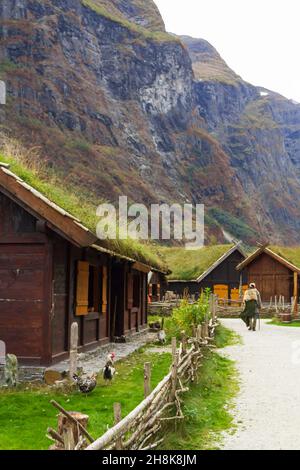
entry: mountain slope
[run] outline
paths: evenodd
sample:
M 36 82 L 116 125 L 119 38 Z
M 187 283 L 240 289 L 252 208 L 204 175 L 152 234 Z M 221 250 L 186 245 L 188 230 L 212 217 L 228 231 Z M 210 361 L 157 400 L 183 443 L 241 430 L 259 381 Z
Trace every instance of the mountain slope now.
M 262 97 L 258 89 L 242 81 L 222 60 L 218 53 L 207 42 L 177 37 L 166 33 L 159 12 L 152 1 L 94 0 L 3 0 L 0 5 L 0 77 L 7 82 L 8 100 L 1 128 L 31 150 L 31 158 L 37 166 L 40 161 L 95 204 L 104 200 L 117 201 L 119 195 L 126 194 L 131 201 L 149 204 L 157 202 L 184 202 L 205 203 L 207 210 L 207 239 L 224 241 L 223 230 L 252 243 L 258 238 L 271 237 L 277 243 L 298 241 L 298 211 L 296 201 L 299 191 L 298 107 L 272 94 L 272 105 L 266 105 L 262 115 L 259 108 L 268 97 Z M 278 183 L 278 195 L 266 197 L 269 179 Z M 257 114 L 269 125 L 267 131 L 257 124 Z M 287 182 L 288 190 L 281 202 L 278 197 L 283 191 L 283 180 Z M 254 187 L 259 176 L 259 189 Z M 258 154 L 260 145 L 265 149 Z M 287 223 L 291 230 L 286 234 Z M 280 177 L 284 168 L 284 180 Z

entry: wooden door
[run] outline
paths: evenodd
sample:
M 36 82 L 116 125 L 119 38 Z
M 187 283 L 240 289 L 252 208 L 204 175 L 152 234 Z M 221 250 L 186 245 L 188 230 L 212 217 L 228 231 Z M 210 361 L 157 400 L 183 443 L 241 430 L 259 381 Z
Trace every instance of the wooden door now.
M 214 294 L 218 296 L 220 300 L 221 299 L 228 300 L 229 294 L 229 289 L 228 285 L 222 284 L 215 284 L 213 288 Z
M 24 244 L 12 244 L 8 245 L 0 244 L 0 339 L 6 343 L 7 353 L 11 353 L 24 358 L 42 358 L 44 349 L 43 326 L 44 318 L 51 313 L 44 310 L 49 307 L 46 296 L 46 287 L 45 283 L 46 269 L 46 254 L 45 245 Z

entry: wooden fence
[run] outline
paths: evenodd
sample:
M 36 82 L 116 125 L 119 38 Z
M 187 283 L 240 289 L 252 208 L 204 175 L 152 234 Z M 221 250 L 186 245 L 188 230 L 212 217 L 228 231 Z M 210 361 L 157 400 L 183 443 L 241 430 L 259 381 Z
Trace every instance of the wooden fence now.
M 170 371 L 151 393 L 151 366 L 149 362 L 144 365 L 144 400 L 132 411 L 125 418 L 121 418 L 122 411 L 119 403 L 114 404 L 114 413 L 115 425 L 95 441 L 85 429 L 82 423 L 86 424 L 86 417 L 82 415 L 82 422 L 78 421 L 78 426 L 76 422 L 77 416 L 66 411 L 55 402 L 51 403 L 62 412 L 59 418 L 60 435 L 52 429 L 48 429 L 48 434 L 55 440 L 58 447 L 69 450 L 73 449 L 78 450 L 84 449 L 89 450 L 146 450 L 153 449 L 162 444 L 164 426 L 171 421 L 179 421 L 184 419 L 182 408 L 182 395 L 189 390 L 188 384 L 197 380 L 197 372 L 200 366 L 204 348 L 212 341 L 217 323 L 215 297 L 212 295 L 210 306 L 211 313 L 210 318 L 193 330 L 192 338 L 187 338 L 186 333 L 182 332 L 180 344 L 178 349 L 176 338 L 172 338 L 172 363 Z
M 200 365 L 203 354 L 202 348 L 208 344 L 213 338 L 216 325 L 216 318 L 197 327 L 193 337 L 188 340 L 184 333 L 178 350 L 176 346 L 176 337 L 172 341 L 172 363 L 171 370 L 149 395 L 131 412 L 124 419 L 120 420 L 120 405 L 116 403 L 114 407 L 116 424 L 101 437 L 89 445 L 86 450 L 147 450 L 155 448 L 163 443 L 163 426 L 166 422 L 185 419 L 181 408 L 182 400 L 181 395 L 189 390 L 187 384 L 196 381 L 197 371 Z M 145 396 L 149 391 L 149 364 L 145 364 Z

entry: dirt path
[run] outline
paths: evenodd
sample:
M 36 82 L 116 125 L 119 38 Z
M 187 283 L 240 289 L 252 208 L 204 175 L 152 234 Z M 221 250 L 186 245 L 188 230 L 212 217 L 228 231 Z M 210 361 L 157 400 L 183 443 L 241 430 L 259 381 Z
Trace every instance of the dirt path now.
M 236 399 L 235 419 L 238 427 L 234 434 L 225 434 L 223 450 L 289 450 L 300 449 L 300 328 L 293 327 L 279 327 L 271 325 L 267 325 L 265 321 L 262 322 L 261 331 L 249 332 L 240 320 L 222 320 L 223 325 L 232 329 L 242 337 L 243 344 L 229 347 L 221 353 L 235 361 L 240 374 L 241 384 L 241 390 Z

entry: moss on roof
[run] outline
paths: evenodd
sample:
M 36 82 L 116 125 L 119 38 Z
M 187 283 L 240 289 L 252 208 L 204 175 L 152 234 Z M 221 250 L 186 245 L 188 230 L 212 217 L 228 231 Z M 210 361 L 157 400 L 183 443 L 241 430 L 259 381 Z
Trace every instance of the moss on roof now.
M 195 280 L 205 272 L 214 263 L 235 245 L 226 244 L 226 245 L 207 246 L 197 250 L 187 250 L 183 248 L 160 248 L 160 252 L 166 263 L 172 272 L 172 273 L 169 277 L 170 280 L 187 280 L 185 281 Z
M 93 204 L 88 198 L 86 194 L 79 192 L 78 187 L 74 188 L 66 186 L 53 171 L 38 170 L 29 168 L 22 162 L 0 154 L 0 161 L 9 164 L 11 171 L 28 184 L 41 193 L 51 201 L 78 219 L 93 233 L 95 233 L 98 220 L 96 213 L 97 204 Z M 101 246 L 106 248 L 119 254 L 141 262 L 158 269 L 166 270 L 166 267 L 158 255 L 154 246 L 144 244 L 132 239 L 125 240 L 109 240 L 101 242 Z M 97 201 L 99 204 L 103 201 Z
M 291 263 L 298 268 L 300 268 L 300 246 L 289 247 L 273 246 L 268 246 L 269 249 Z

